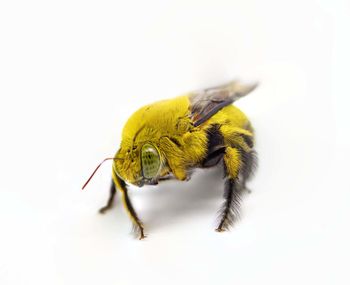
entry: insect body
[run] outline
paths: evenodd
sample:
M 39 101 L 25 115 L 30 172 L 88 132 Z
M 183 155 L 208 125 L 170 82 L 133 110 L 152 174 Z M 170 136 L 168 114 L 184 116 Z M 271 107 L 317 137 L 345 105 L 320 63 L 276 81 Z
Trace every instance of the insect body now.
M 253 130 L 247 117 L 236 107 L 232 103 L 250 92 L 255 88 L 257 84 L 247 85 L 234 81 L 224 85 L 193 92 L 171 99 L 158 102 L 142 107 L 131 116 L 123 129 L 121 145 L 114 158 L 112 176 L 113 180 L 107 205 L 99 211 L 103 213 L 111 207 L 117 189 L 121 192 L 122 200 L 136 231 L 141 239 L 145 237 L 143 224 L 133 207 L 128 195 L 128 191 L 126 182 L 140 187 L 144 185 L 155 185 L 166 178 L 173 178 L 183 181 L 190 180 L 191 169 L 212 167 L 221 163 L 224 165 L 225 177 L 224 202 L 220 211 L 218 224 L 216 230 L 220 232 L 226 230 L 237 218 L 241 192 L 245 189 L 245 183 L 251 176 L 254 169 L 256 153 L 253 148 Z

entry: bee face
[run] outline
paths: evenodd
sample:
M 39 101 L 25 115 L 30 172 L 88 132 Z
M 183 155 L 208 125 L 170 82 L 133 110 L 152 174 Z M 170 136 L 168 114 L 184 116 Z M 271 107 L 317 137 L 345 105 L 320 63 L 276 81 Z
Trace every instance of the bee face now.
M 144 143 L 141 147 L 135 146 L 130 149 L 125 148 L 121 148 L 116 155 L 116 157 L 122 157 L 122 160 L 116 160 L 114 163 L 114 170 L 119 177 L 126 181 L 139 187 L 141 187 L 146 184 L 150 185 L 154 185 L 158 184 L 158 179 L 161 168 L 161 160 L 160 153 L 157 147 L 150 143 Z

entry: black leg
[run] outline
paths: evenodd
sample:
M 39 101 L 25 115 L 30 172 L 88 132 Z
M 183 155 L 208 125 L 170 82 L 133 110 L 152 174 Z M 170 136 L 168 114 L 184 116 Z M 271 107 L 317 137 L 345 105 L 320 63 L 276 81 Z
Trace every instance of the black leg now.
M 242 165 L 240 173 L 240 177 L 241 181 L 242 189 L 247 191 L 248 193 L 252 192 L 246 187 L 246 182 L 250 180 L 254 174 L 257 166 L 257 155 L 255 150 L 251 150 L 249 153 L 242 150 L 241 151 L 242 161 Z
M 224 198 L 224 202 L 219 212 L 219 224 L 215 231 L 221 232 L 229 229 L 229 227 L 233 225 L 234 222 L 238 219 L 239 215 L 240 200 L 241 188 L 238 184 L 237 179 L 227 179 L 225 183 Z
M 133 207 L 128 195 L 126 187 L 122 192 L 122 196 L 124 205 L 129 215 L 132 220 L 133 224 L 133 231 L 140 236 L 139 237 L 140 240 L 145 238 L 146 237 L 144 233 L 144 228 L 142 223 L 138 217 Z
M 103 214 L 108 210 L 112 208 L 113 206 L 113 201 L 116 194 L 116 190 L 113 180 L 112 180 L 110 188 L 110 195 L 108 199 L 107 204 L 98 211 L 102 214 Z

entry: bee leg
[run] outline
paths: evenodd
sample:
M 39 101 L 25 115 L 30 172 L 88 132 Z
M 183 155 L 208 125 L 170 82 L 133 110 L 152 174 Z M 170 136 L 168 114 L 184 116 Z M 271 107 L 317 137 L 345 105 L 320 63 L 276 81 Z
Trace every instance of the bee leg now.
M 216 229 L 216 231 L 220 232 L 228 230 L 238 218 L 239 216 L 240 196 L 241 192 L 237 184 L 237 180 L 233 179 L 227 179 L 225 183 L 224 199 L 225 200 L 219 213 L 219 217 L 220 221 Z
M 219 223 L 215 231 L 221 232 L 229 229 L 238 218 L 239 216 L 240 197 L 242 188 L 239 182 L 238 177 L 239 171 L 242 164 L 241 161 L 241 157 L 239 151 L 235 148 L 227 147 L 224 157 L 225 170 L 227 177 L 225 184 L 224 195 L 224 202 L 219 212 Z
M 144 228 L 142 223 L 138 217 L 132 205 L 128 195 L 127 190 L 125 187 L 123 190 L 122 188 L 122 198 L 124 206 L 131 219 L 133 223 L 133 231 L 137 234 L 139 234 L 139 238 L 140 240 L 145 238 L 146 237 L 144 233 Z
M 116 172 L 112 172 L 112 174 L 113 180 L 117 189 L 121 192 L 122 196 L 122 200 L 124 207 L 125 208 L 133 223 L 133 229 L 135 233 L 139 234 L 139 238 L 140 240 L 145 238 L 144 229 L 143 225 L 141 221 L 138 217 L 134 209 L 127 193 L 128 189 L 127 189 L 125 181 L 120 178 L 120 177 L 116 175 Z
M 257 162 L 257 155 L 254 149 L 254 135 L 253 130 L 249 122 L 248 122 L 245 128 L 233 128 L 230 126 L 221 126 L 220 130 L 224 136 L 226 145 L 236 148 L 239 151 L 241 158 L 240 157 L 241 163 L 239 177 L 240 184 L 243 190 L 250 192 L 250 190 L 246 188 L 246 182 L 250 180 L 254 173 L 256 168 Z
M 160 145 L 161 149 L 166 150 L 166 155 L 169 168 L 177 180 L 183 181 L 187 180 L 187 170 L 182 159 L 184 155 L 183 151 L 182 151 L 176 143 L 168 137 L 162 137 L 160 141 Z
M 110 188 L 110 193 L 107 203 L 104 207 L 100 208 L 99 213 L 104 214 L 105 212 L 113 207 L 113 201 L 116 194 L 116 190 L 113 180 L 112 180 Z
M 248 191 L 246 192 L 251 193 L 251 190 L 246 187 L 246 184 L 254 174 L 257 164 L 257 155 L 255 150 L 252 149 L 248 152 L 244 152 L 246 151 L 241 150 L 242 161 L 242 165 L 240 173 L 241 177 L 241 181 L 242 189 Z

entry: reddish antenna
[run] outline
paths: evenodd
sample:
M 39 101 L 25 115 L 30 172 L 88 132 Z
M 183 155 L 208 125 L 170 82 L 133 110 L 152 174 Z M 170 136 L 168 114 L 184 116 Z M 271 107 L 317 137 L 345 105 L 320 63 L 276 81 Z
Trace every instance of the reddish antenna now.
M 85 183 L 82 188 L 83 191 L 84 189 L 90 181 L 100 167 L 105 161 L 110 160 L 114 160 L 119 158 L 105 158 L 96 168 L 93 172 L 89 178 Z

